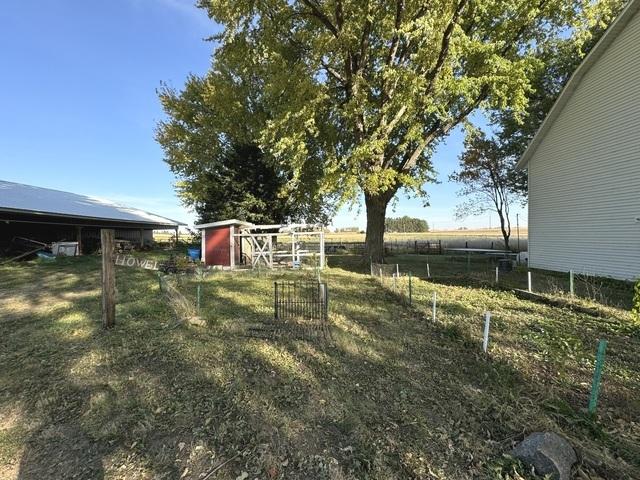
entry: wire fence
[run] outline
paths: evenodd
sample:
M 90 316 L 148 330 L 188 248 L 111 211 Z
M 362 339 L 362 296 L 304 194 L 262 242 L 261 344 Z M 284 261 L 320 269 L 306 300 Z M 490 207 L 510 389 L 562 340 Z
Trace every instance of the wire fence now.
M 384 264 L 383 273 L 394 268 L 398 277 L 410 271 L 416 277 L 450 285 L 463 285 L 490 288 L 521 290 L 567 300 L 580 299 L 626 309 L 631 307 L 633 296 L 633 287 L 627 282 L 600 277 L 582 272 L 555 272 L 533 269 L 528 269 L 526 265 L 518 265 L 516 261 L 495 256 L 435 255 L 420 257 L 413 255 L 400 255 L 393 258 L 394 264 Z M 379 267 L 372 266 L 373 271 Z M 372 271 L 372 276 L 377 272 Z
M 423 273 L 419 278 L 403 268 L 417 265 L 371 263 L 371 277 L 377 280 L 389 294 L 421 313 L 421 317 L 446 331 L 448 337 L 458 337 L 477 351 L 494 355 L 510 363 L 514 344 L 522 344 L 514 362 L 524 362 L 522 367 L 546 378 L 549 387 L 576 407 L 586 408 L 590 414 L 595 414 L 600 394 L 600 380 L 610 383 L 604 387 L 603 401 L 608 406 L 616 402 L 615 393 L 620 383 L 631 389 L 629 379 L 618 375 L 633 369 L 635 355 L 640 349 L 640 330 L 637 326 L 621 323 L 618 319 L 573 308 L 558 308 L 553 316 L 541 318 L 527 306 L 523 318 L 511 304 L 506 304 L 502 296 L 478 297 L 475 289 L 450 290 L 450 282 L 439 283 L 437 275 L 445 273 L 436 269 L 428 279 Z M 524 285 L 526 290 L 528 278 L 537 279 L 539 287 L 543 281 L 525 269 L 505 273 L 498 270 L 498 285 L 508 280 Z M 593 292 L 592 278 L 573 274 L 574 296 L 582 288 L 586 291 Z M 494 269 L 474 270 L 472 274 L 485 281 L 488 287 L 495 285 L 496 273 Z M 564 286 L 570 288 L 571 281 L 567 273 Z M 552 288 L 559 288 L 557 278 L 555 283 L 550 281 Z M 483 298 L 483 305 L 477 305 L 478 298 Z M 549 361 L 556 365 L 550 369 Z M 516 275 L 508 278 L 507 273 Z M 535 291 L 536 283 L 531 287 Z M 539 352 L 545 352 L 542 358 Z

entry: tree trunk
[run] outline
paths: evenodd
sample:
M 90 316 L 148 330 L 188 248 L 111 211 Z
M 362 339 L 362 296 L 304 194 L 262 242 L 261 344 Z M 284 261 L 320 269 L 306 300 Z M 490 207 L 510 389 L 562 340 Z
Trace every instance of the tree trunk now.
M 382 263 L 384 255 L 384 237 L 386 210 L 388 204 L 393 195 L 392 191 L 387 191 L 377 195 L 365 194 L 365 202 L 367 217 L 367 224 L 365 246 L 366 244 L 366 251 L 372 262 Z
M 499 211 L 498 212 L 501 229 L 503 237 L 505 244 L 505 250 L 510 250 L 509 242 L 511 231 L 510 223 L 508 219 Z

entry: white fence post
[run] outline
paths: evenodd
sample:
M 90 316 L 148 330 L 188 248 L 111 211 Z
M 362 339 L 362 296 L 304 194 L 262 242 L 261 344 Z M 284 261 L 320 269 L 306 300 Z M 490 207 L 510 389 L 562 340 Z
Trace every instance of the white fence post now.
M 433 322 L 436 322 L 436 316 L 437 294 L 434 290 L 433 296 L 432 313 L 432 318 Z
M 497 285 L 499 282 L 499 267 L 496 267 L 495 270 L 495 284 Z
M 483 350 L 486 354 L 488 349 L 489 335 L 491 313 L 487 311 L 485 314 L 484 336 L 483 341 Z
M 570 286 L 570 295 L 573 296 L 574 296 L 574 274 L 573 270 L 570 270 L 569 274 Z
M 432 277 L 430 275 L 430 270 L 429 263 L 426 264 L 427 272 L 427 278 L 428 278 Z
M 531 271 L 529 271 L 527 272 L 528 282 L 528 292 L 532 293 L 532 278 Z

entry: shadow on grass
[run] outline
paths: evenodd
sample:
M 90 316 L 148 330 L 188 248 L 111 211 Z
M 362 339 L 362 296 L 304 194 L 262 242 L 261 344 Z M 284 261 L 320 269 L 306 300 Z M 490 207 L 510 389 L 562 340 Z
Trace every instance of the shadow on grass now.
M 226 321 L 241 325 L 270 315 L 272 277 L 234 277 L 227 274 L 210 279 L 204 306 L 212 315 L 210 327 L 194 328 L 176 324 L 158 289 L 153 273 L 118 269 L 119 304 L 117 326 L 107 333 L 99 328 L 99 294 L 91 295 L 52 311 L 45 309 L 75 287 L 95 291 L 98 279 L 90 275 L 45 293 L 46 277 L 30 278 L 39 293 L 35 296 L 17 294 L 21 302 L 29 302 L 33 313 L 1 319 L 11 333 L 1 340 L 3 361 L 14 366 L 1 372 L 0 406 L 20 406 L 26 446 L 22 454 L 19 478 L 103 478 L 108 471 L 127 478 L 200 478 L 227 460 L 232 460 L 215 472 L 215 478 L 235 478 L 245 470 L 253 478 L 427 478 L 433 472 L 449 478 L 489 476 L 490 459 L 531 428 L 549 426 L 551 421 L 530 399 L 542 395 L 508 363 L 485 358 L 468 330 L 428 323 L 397 302 L 373 280 L 338 271 L 328 271 L 334 344 L 326 345 L 286 338 L 267 340 L 219 334 Z M 472 311 L 461 307 L 455 314 L 466 315 Z M 442 308 L 458 309 L 454 302 Z

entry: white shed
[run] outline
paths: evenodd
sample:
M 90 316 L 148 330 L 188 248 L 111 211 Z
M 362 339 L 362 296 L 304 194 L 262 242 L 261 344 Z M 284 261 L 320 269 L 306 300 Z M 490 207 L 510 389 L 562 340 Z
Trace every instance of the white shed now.
M 640 278 L 640 0 L 631 0 L 572 76 L 518 164 L 518 168 L 527 168 L 529 181 L 529 261 L 531 267 L 559 271 L 570 271 L 628 280 Z

